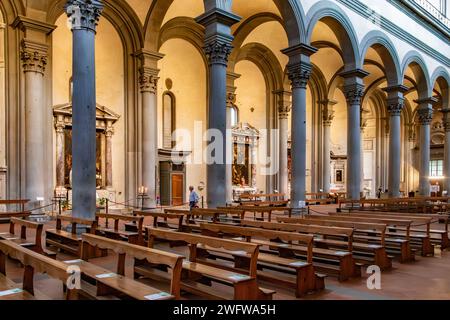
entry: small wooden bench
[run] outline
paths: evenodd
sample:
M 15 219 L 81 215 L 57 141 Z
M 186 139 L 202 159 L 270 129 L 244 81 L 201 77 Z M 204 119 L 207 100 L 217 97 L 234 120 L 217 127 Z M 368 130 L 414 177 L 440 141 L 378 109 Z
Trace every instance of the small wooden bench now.
M 67 261 L 66 264 L 74 264 L 79 266 L 87 282 L 95 286 L 96 290 L 94 291 L 85 285 L 84 291 L 89 293 L 90 296 L 95 299 L 103 299 L 113 297 L 140 300 L 158 300 L 179 299 L 180 295 L 180 279 L 183 256 L 124 242 L 90 234 L 82 234 L 82 260 Z M 155 265 L 162 265 L 170 269 L 170 293 L 165 292 L 125 276 L 125 262 L 127 256 L 133 258 L 137 262 L 141 263 L 145 261 Z M 98 250 L 113 250 L 117 255 L 117 266 L 115 274 L 87 261 L 93 256 L 92 252 Z
M 144 216 L 134 216 L 118 214 L 113 214 L 97 213 L 96 216 L 97 225 L 96 228 L 96 234 L 104 236 L 111 239 L 128 241 L 129 243 L 142 245 L 144 244 L 143 231 L 143 226 Z M 130 222 L 136 226 L 136 231 L 128 231 L 120 228 L 120 222 Z M 106 226 L 101 226 L 100 219 L 109 220 L 114 220 L 114 225 L 112 229 Z M 89 231 L 89 227 L 87 230 Z
M 6 299 L 9 300 L 29 300 L 38 299 L 47 300 L 49 299 L 45 294 L 34 289 L 34 275 L 40 273 L 45 273 L 50 277 L 62 281 L 66 292 L 65 296 L 67 300 L 74 300 L 78 299 L 79 290 L 65 287 L 71 274 L 68 273 L 67 266 L 63 263 L 50 258 L 23 247 L 16 243 L 6 240 L 0 240 L 0 290 L 16 290 L 15 293 L 0 297 L 0 300 Z M 6 263 L 7 257 L 20 261 L 24 268 L 22 288 L 18 288 L 9 281 L 5 280 L 6 276 Z M 10 287 L 5 289 L 4 284 Z
M 53 246 L 59 249 L 80 257 L 81 255 L 81 244 L 82 240 L 81 235 L 77 233 L 77 226 L 80 225 L 85 227 L 89 227 L 90 233 L 95 234 L 97 226 L 97 222 L 95 221 L 88 220 L 74 217 L 58 215 L 56 219 L 56 229 L 50 229 L 46 230 L 46 246 Z M 63 223 L 71 224 L 71 232 L 63 231 Z
M 328 220 L 309 220 L 302 218 L 292 218 L 280 217 L 277 218 L 278 222 L 284 223 L 308 225 L 313 225 L 333 227 L 353 228 L 356 232 L 360 230 L 363 231 L 374 231 L 380 235 L 379 244 L 370 244 L 354 241 L 352 245 L 353 250 L 352 251 L 355 261 L 370 265 L 374 264 L 379 266 L 382 270 L 386 270 L 392 268 L 392 257 L 387 255 L 385 247 L 385 236 L 387 227 L 386 224 L 365 223 L 332 221 Z M 329 239 L 315 239 L 315 244 L 320 245 L 322 244 L 325 248 L 336 248 L 347 249 L 347 241 L 336 240 L 327 238 Z
M 257 262 L 259 250 L 259 245 L 237 241 L 221 239 L 194 234 L 184 233 L 156 228 L 147 227 L 149 236 L 148 247 L 153 247 L 156 239 L 162 239 L 167 241 L 184 242 L 189 246 L 189 261 L 184 261 L 183 266 L 184 273 L 181 283 L 182 290 L 196 294 L 209 299 L 242 300 L 272 300 L 274 291 L 258 287 L 257 279 Z M 234 266 L 225 264 L 221 264 L 217 261 L 208 259 L 210 247 L 212 249 L 222 249 L 231 256 L 235 253 L 240 252 L 250 261 L 245 264 L 248 268 L 247 272 L 243 273 L 240 259 L 236 260 Z M 230 295 L 225 292 L 219 292 L 211 287 L 212 282 L 223 284 L 233 288 L 233 294 Z M 135 272 L 145 275 L 144 270 L 135 270 Z
M 295 224 L 285 224 L 273 222 L 268 222 L 245 220 L 240 223 L 243 226 L 263 229 L 310 234 L 322 237 L 333 236 L 345 237 L 347 240 L 347 248 L 344 250 L 334 250 L 319 248 L 317 247 L 313 248 L 313 264 L 318 271 L 323 272 L 329 275 L 337 277 L 341 281 L 345 281 L 353 277 L 361 277 L 360 264 L 356 263 L 352 256 L 353 244 L 353 229 L 349 228 L 328 227 L 320 226 L 307 226 Z M 280 255 L 286 258 L 291 258 L 299 254 L 305 256 L 307 248 L 296 245 L 290 245 L 279 249 Z
M 224 235 L 243 237 L 235 240 L 239 240 L 256 243 L 269 248 L 266 254 L 260 247 L 260 252 L 258 255 L 258 279 L 264 280 L 284 286 L 287 285 L 296 289 L 296 297 L 300 297 L 308 293 L 324 289 L 324 276 L 315 273 L 313 264 L 313 236 L 287 232 L 258 229 L 256 228 L 234 226 L 219 224 L 200 224 L 204 235 L 220 237 Z M 294 243 L 307 248 L 307 255 L 305 260 L 291 259 L 283 258 L 273 254 L 270 249 L 275 248 L 282 248 L 287 244 Z M 265 269 L 277 271 L 286 275 L 274 274 L 263 270 Z M 294 278 L 286 273 L 292 271 L 295 276 Z M 269 241 L 261 241 L 261 239 L 267 240 Z
M 45 224 L 13 217 L 10 220 L 9 232 L 5 233 L 0 233 L 0 238 L 3 239 L 12 241 L 22 246 L 32 250 L 38 253 L 46 255 L 55 258 L 57 253 L 51 251 L 44 248 L 42 244 L 42 234 L 44 225 Z M 30 229 L 34 230 L 34 240 L 29 241 L 27 235 L 27 230 Z M 15 226 L 20 226 L 20 235 L 16 234 Z

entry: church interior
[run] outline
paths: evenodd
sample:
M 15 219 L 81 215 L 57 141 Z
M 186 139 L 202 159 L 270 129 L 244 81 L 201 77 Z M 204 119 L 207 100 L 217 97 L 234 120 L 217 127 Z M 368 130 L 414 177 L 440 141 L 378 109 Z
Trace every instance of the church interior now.
M 270 300 L 371 300 L 450 299 L 449 256 L 450 170 L 450 5 L 447 0 L 413 1 L 271 0 L 1 0 L 0 9 L 0 300 L 122 299 L 149 300 L 185 299 Z

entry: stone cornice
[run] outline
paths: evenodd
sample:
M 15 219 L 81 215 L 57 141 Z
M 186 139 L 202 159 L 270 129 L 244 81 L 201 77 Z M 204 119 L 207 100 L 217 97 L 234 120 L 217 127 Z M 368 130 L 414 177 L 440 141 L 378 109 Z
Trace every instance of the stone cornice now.
M 418 111 L 419 121 L 420 125 L 430 125 L 432 121 L 433 117 L 433 109 L 431 108 L 419 108 Z
M 139 49 L 141 50 L 136 51 L 133 55 L 140 60 L 141 63 L 141 67 L 144 67 L 157 68 L 157 62 L 162 59 L 165 55 L 161 53 L 148 50 L 144 49 Z
M 222 9 L 216 8 L 207 12 L 206 12 L 195 19 L 196 22 L 201 25 L 205 26 L 205 27 L 212 24 L 217 23 L 228 26 L 231 26 L 237 23 L 242 19 L 238 16 L 230 12 L 229 12 Z
M 42 32 L 48 35 L 55 29 L 56 29 L 56 25 L 47 24 L 47 23 L 40 21 L 34 20 L 24 16 L 20 15 L 18 15 L 12 23 L 11 26 L 14 28 L 18 28 L 23 31 L 25 31 L 28 29 Z

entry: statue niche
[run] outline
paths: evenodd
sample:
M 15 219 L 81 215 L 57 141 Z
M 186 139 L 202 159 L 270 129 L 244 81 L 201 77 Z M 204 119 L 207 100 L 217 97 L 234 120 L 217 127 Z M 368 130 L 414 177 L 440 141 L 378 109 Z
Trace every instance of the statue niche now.
M 112 111 L 105 107 L 97 104 L 96 109 L 96 177 L 97 189 L 112 190 L 113 185 L 112 176 L 112 137 L 114 133 L 114 124 L 119 120 L 120 116 L 116 114 Z M 72 189 L 72 105 L 69 103 L 62 105 L 58 105 L 53 108 L 53 114 L 55 119 L 57 164 L 56 162 L 57 189 Z

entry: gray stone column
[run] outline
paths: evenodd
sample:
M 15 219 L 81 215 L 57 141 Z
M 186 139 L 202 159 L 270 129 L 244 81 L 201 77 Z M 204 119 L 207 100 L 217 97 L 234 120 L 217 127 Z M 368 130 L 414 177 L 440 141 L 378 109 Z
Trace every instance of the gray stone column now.
M 310 56 L 315 53 L 318 49 L 302 44 L 281 51 L 289 57 L 288 74 L 292 87 L 292 115 L 291 136 L 292 144 L 291 148 L 292 158 L 291 196 L 291 207 L 295 208 L 299 208 L 301 201 L 305 201 L 306 195 L 306 110 L 307 86 L 312 70 L 312 66 L 310 62 Z
M 401 121 L 400 117 L 404 104 L 404 100 L 403 93 L 407 91 L 408 88 L 401 86 L 395 86 L 384 89 L 387 93 L 387 106 L 390 117 L 389 124 L 390 129 L 389 132 L 389 164 L 388 187 L 389 197 L 394 198 L 398 198 L 400 195 L 400 183 L 401 161 Z
M 415 101 L 419 104 L 418 111 L 420 127 L 420 157 L 419 180 L 419 194 L 422 196 L 430 196 L 430 183 L 429 179 L 430 171 L 430 127 L 433 117 L 433 112 L 432 103 L 435 103 L 435 99 L 434 98 L 430 99 L 427 99 Z
M 107 190 L 108 190 L 112 189 L 113 185 L 113 181 L 112 160 L 112 138 L 114 133 L 114 129 L 112 125 L 112 121 L 107 121 L 106 123 L 105 136 L 105 148 L 106 168 L 105 185 Z
M 445 178 L 444 185 L 444 190 L 446 190 L 448 195 L 450 195 L 450 110 L 447 106 L 442 109 L 443 116 L 443 120 L 445 131 L 444 157 L 444 174 Z
M 362 70 L 355 70 L 353 71 L 341 73 L 341 75 L 344 79 L 344 92 L 347 100 L 348 112 L 348 117 L 347 121 L 348 125 L 347 144 L 348 155 L 347 166 L 347 199 L 360 200 L 361 168 L 361 134 L 360 130 L 361 112 L 361 108 L 362 98 L 364 94 L 364 85 L 363 78 L 369 74 Z
M 72 174 L 73 186 L 73 209 L 72 213 L 74 217 L 95 220 L 96 208 L 96 96 L 95 61 L 95 40 L 96 28 L 103 6 L 99 0 L 68 0 L 65 8 L 71 24 L 73 37 L 73 111 L 72 144 L 73 164 Z
M 230 27 L 234 24 L 240 21 L 240 17 L 222 9 L 212 8 L 195 20 L 205 27 L 205 44 L 204 49 L 209 65 L 209 74 L 208 129 L 214 129 L 215 133 L 220 133 L 222 141 L 222 145 L 220 148 L 218 142 L 214 140 L 220 137 L 210 138 L 208 142 L 209 148 L 215 149 L 213 153 L 208 155 L 207 172 L 207 206 L 211 208 L 225 205 L 227 197 L 226 160 L 226 130 L 227 78 L 227 68 L 228 58 L 232 48 L 231 44 L 233 40 Z
M 361 133 L 361 153 L 360 157 L 361 161 L 360 176 L 360 192 L 363 197 L 365 192 L 364 187 L 365 182 L 364 171 L 364 136 L 365 130 L 367 127 L 367 119 L 364 119 L 361 113 L 360 135 Z M 363 113 L 364 111 L 365 110 L 360 111 Z
M 322 184 L 323 192 L 328 193 L 331 191 L 330 185 L 331 177 L 331 147 L 330 149 L 331 141 L 331 126 L 334 119 L 334 113 L 333 106 L 338 102 L 330 100 L 322 101 L 323 109 L 323 162 L 322 166 L 323 176 L 323 180 Z
M 55 122 L 56 136 L 56 148 L 57 152 L 56 159 L 56 173 L 57 187 L 60 188 L 65 187 L 65 162 L 64 155 L 65 145 L 64 132 L 65 126 L 64 117 L 59 114 Z
M 285 194 L 285 197 L 288 198 L 288 186 L 289 182 L 288 175 L 288 144 L 289 124 L 288 122 L 289 114 L 291 111 L 291 103 L 290 98 L 292 94 L 289 92 L 281 91 L 276 92 L 278 99 L 278 108 L 279 130 L 279 170 L 278 175 L 279 179 L 278 184 L 278 189 L 279 193 Z
M 22 48 L 21 57 L 23 65 L 23 70 L 25 74 L 25 153 L 26 157 L 25 164 L 25 196 L 31 200 L 31 206 L 37 206 L 37 197 L 45 197 L 45 149 L 43 145 L 45 134 L 44 129 L 46 125 L 45 111 L 45 96 L 44 74 L 47 61 L 47 45 L 37 43 L 32 41 L 24 40 L 22 43 Z
M 142 129 L 142 169 L 141 178 L 142 184 L 147 190 L 148 199 L 144 199 L 144 208 L 156 208 L 156 172 L 158 165 L 158 158 L 157 103 L 157 89 L 159 77 L 158 78 L 159 71 L 157 68 L 157 62 L 165 56 L 161 54 L 145 50 L 141 50 L 135 54 L 140 61 L 139 78 L 139 82 L 142 101 L 142 117 L 141 121 Z

